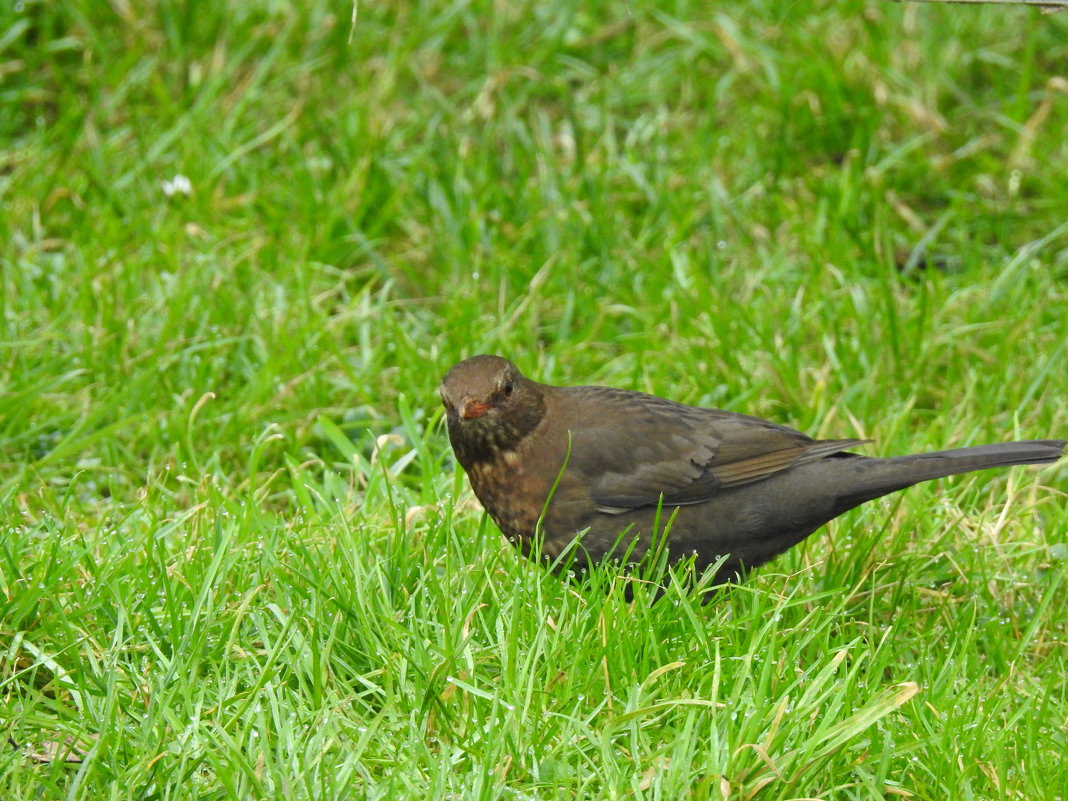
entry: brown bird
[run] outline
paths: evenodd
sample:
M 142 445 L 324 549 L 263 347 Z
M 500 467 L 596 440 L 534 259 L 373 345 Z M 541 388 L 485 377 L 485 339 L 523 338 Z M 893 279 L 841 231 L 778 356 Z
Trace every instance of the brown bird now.
M 440 387 L 452 448 L 473 485 L 474 492 L 504 534 L 529 554 L 540 522 L 542 556 L 556 558 L 581 533 L 573 563 L 579 567 L 608 558 L 641 559 L 657 534 L 664 533 L 671 561 L 694 554 L 700 570 L 727 556 L 717 577 L 727 580 L 782 553 L 837 516 L 865 502 L 927 480 L 994 467 L 1055 462 L 1064 453 L 1065 440 L 1018 441 L 888 458 L 871 458 L 845 451 L 867 440 L 815 440 L 798 431 L 759 418 L 716 409 L 694 407 L 638 392 L 595 386 L 559 387 L 538 383 L 522 375 L 513 363 L 499 356 L 477 355 L 452 367 Z

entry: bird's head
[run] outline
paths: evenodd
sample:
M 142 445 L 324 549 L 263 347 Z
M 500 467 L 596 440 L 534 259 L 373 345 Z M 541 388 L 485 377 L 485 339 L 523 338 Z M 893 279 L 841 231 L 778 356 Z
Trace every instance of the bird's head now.
M 492 457 L 495 452 L 513 450 L 523 438 L 537 427 L 545 413 L 544 387 L 522 375 L 514 364 L 500 356 L 478 355 L 461 362 L 451 368 L 445 376 L 439 390 L 446 414 L 450 438 L 462 465 Z

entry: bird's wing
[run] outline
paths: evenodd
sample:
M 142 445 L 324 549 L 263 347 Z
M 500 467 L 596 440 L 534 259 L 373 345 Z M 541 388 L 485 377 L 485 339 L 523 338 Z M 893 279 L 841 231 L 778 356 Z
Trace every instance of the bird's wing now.
M 572 429 L 568 468 L 581 475 L 600 511 L 617 513 L 662 502 L 666 505 L 685 505 L 703 502 L 720 490 L 762 480 L 789 467 L 820 459 L 861 443 L 866 440 L 815 440 L 793 429 L 758 418 L 712 409 L 700 409 L 645 395 L 618 390 L 585 388 L 581 412 L 574 416 L 583 422 Z

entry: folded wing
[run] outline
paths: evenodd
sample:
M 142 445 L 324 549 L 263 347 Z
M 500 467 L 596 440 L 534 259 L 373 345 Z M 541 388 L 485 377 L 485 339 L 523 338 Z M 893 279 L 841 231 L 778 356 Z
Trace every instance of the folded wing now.
M 793 429 L 756 418 L 715 409 L 701 409 L 622 390 L 585 388 L 584 404 L 590 404 L 582 422 L 572 434 L 571 453 L 567 469 L 580 473 L 600 511 L 617 514 L 663 501 L 665 507 L 701 503 L 723 489 L 759 481 L 788 468 L 834 454 L 867 441 L 855 439 L 815 440 Z M 612 427 L 598 423 L 599 419 L 616 421 Z M 618 426 L 620 418 L 629 421 L 626 426 Z M 611 406 L 611 415 L 603 414 Z

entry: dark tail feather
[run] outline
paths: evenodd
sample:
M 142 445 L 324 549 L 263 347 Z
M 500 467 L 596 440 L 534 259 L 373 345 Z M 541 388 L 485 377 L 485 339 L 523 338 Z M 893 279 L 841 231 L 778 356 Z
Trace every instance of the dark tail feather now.
M 985 445 L 892 458 L 885 460 L 892 465 L 905 465 L 914 479 L 912 483 L 990 468 L 1029 464 L 1051 463 L 1056 461 L 1062 456 L 1067 442 L 1060 440 L 1029 440 Z
M 924 481 L 985 469 L 1017 465 L 1051 463 L 1062 457 L 1068 442 L 1061 440 L 1026 440 L 969 447 L 944 451 L 871 460 L 865 466 L 867 475 L 845 496 L 839 498 L 836 514 L 868 501 Z

